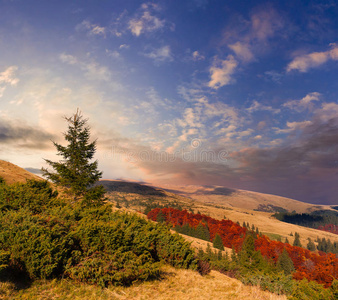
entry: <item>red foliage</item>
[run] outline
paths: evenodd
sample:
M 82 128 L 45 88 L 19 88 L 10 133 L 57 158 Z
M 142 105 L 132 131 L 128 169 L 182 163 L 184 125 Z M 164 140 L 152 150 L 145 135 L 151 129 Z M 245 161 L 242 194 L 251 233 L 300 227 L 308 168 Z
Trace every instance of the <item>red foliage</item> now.
M 338 235 L 338 226 L 333 224 L 327 224 L 323 226 L 319 226 L 318 229 L 321 230 L 333 233 Z
M 330 253 L 326 254 L 321 252 L 318 254 L 300 247 L 292 246 L 289 244 L 276 241 L 271 241 L 268 236 L 257 236 L 255 243 L 255 249 L 261 251 L 262 255 L 276 262 L 285 248 L 293 262 L 296 270 L 293 275 L 294 278 L 300 280 L 304 278 L 317 281 L 319 283 L 323 284 L 327 287 L 331 285 L 333 279 L 338 279 L 338 259 L 335 254 Z M 247 229 L 229 220 L 217 220 L 205 215 L 188 213 L 186 210 L 181 211 L 173 208 L 157 208 L 150 211 L 147 215 L 149 219 L 156 221 L 158 213 L 161 211 L 165 217 L 166 222 L 174 227 L 177 225 L 189 224 L 189 226 L 196 228 L 200 222 L 208 226 L 210 234 L 210 241 L 212 241 L 217 233 L 221 236 L 224 246 L 230 248 L 234 247 L 236 251 L 240 250 L 246 234 Z

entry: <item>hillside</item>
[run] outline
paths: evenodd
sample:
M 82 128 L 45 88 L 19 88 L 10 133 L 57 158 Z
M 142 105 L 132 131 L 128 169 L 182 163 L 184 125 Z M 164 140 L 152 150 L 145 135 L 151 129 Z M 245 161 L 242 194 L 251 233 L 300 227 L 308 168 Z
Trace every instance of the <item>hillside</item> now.
M 28 179 L 42 180 L 41 179 L 41 178 L 29 172 L 24 169 L 17 166 L 11 163 L 6 161 L 0 160 L 0 176 L 5 180 L 7 184 L 11 184 L 17 182 L 24 182 Z
M 220 186 L 207 186 L 209 187 L 194 185 L 190 185 L 186 186 L 162 186 L 163 189 L 198 201 L 206 204 L 221 205 L 232 207 L 254 210 L 269 212 L 275 212 L 285 210 L 290 212 L 295 211 L 298 213 L 308 213 L 315 210 L 330 209 L 332 207 L 325 205 L 315 205 L 280 196 L 255 192 L 237 189 L 233 189 Z

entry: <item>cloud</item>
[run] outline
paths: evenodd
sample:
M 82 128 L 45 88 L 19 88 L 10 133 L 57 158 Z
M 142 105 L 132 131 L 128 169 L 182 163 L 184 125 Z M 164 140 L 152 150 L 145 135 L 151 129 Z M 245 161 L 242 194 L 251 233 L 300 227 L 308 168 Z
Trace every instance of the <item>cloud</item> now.
M 173 60 L 171 52 L 170 46 L 167 45 L 160 48 L 156 49 L 149 53 L 144 54 L 145 56 L 150 58 L 152 59 L 156 62 L 172 61 Z
M 15 75 L 15 73 L 18 69 L 18 67 L 16 66 L 10 66 L 4 71 L 0 73 L 0 98 L 1 98 L 8 85 L 13 86 L 15 86 L 19 81 L 19 77 L 18 79 Z
M 289 101 L 283 104 L 283 106 L 296 111 L 300 112 L 306 109 L 312 109 L 313 107 L 313 102 L 315 101 L 319 101 L 320 99 L 321 94 L 317 92 L 313 92 L 306 95 L 306 96 L 299 100 L 295 100 Z
M 227 46 L 234 51 L 237 57 L 246 62 L 249 62 L 253 60 L 255 58 L 250 50 L 248 45 L 240 42 L 236 42 L 236 43 Z
M 287 122 L 287 127 L 286 129 L 274 128 L 273 128 L 277 134 L 282 133 L 288 133 L 292 132 L 296 130 L 303 129 L 312 124 L 312 122 L 310 121 L 303 121 L 301 122 Z
M 164 27 L 165 21 L 160 19 L 152 14 L 151 10 L 158 10 L 158 6 L 155 4 L 143 4 L 141 7 L 141 14 L 139 14 L 129 21 L 129 25 L 128 29 L 132 32 L 132 34 L 138 37 L 139 36 L 143 33 L 148 32 L 152 32 L 160 29 Z
M 211 75 L 211 79 L 208 84 L 208 86 L 214 89 L 217 89 L 221 87 L 229 84 L 233 81 L 231 77 L 235 70 L 238 64 L 237 62 L 232 55 L 228 55 L 227 59 L 223 60 L 220 60 L 216 58 L 214 60 L 213 66 L 210 67 L 209 71 Z
M 94 61 L 88 62 L 81 61 L 77 59 L 77 58 L 73 56 L 68 54 L 62 53 L 59 57 L 62 62 L 79 67 L 81 70 L 85 71 L 85 74 L 88 79 L 94 80 L 98 80 L 109 81 L 111 76 L 111 74 L 108 68 L 100 65 Z
M 105 36 L 106 34 L 106 28 L 104 27 L 102 27 L 96 24 L 92 24 L 92 23 L 86 20 L 84 20 L 84 21 L 76 26 L 76 30 L 87 30 L 88 34 L 91 35 L 98 35 Z
M 19 121 L 15 122 L 7 120 L 0 120 L 0 144 L 5 145 L 11 144 L 15 147 L 24 148 L 35 149 L 39 150 L 48 148 L 53 144 L 49 141 L 55 136 L 39 128 L 36 128 Z
M 334 61 L 338 60 L 338 45 L 334 44 L 331 44 L 331 49 L 327 51 L 321 52 L 313 52 L 308 54 L 302 55 L 296 57 L 288 64 L 287 68 L 287 72 L 289 72 L 293 70 L 296 70 L 302 72 L 306 72 L 311 68 L 313 68 L 318 67 L 327 62 L 330 60 L 334 60 Z
M 200 51 L 194 51 L 192 54 L 192 58 L 194 61 L 198 61 L 206 59 L 204 58 L 206 57 L 202 55 L 198 52 Z
M 246 110 L 250 113 L 252 113 L 258 111 L 269 111 L 273 113 L 273 114 L 277 114 L 280 113 L 280 109 L 274 109 L 273 107 L 264 105 L 255 100 L 254 100 L 252 105 Z

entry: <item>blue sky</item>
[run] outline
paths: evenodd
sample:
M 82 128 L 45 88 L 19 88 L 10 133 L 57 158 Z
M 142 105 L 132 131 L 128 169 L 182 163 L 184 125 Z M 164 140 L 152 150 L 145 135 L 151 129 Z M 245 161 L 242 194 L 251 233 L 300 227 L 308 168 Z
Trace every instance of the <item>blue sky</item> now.
M 338 156 L 338 17 L 338 8 L 335 1 L 243 1 L 180 0 L 144 2 L 140 1 L 46 1 L 1 0 L 0 25 L 0 158 L 33 170 L 45 165 L 43 158 L 57 159 L 51 140 L 63 143 L 62 133 L 68 128 L 62 116 L 69 116 L 79 108 L 90 123 L 93 137 L 98 139 L 97 159 L 106 179 L 124 178 L 159 184 L 187 184 L 218 185 L 281 195 L 312 203 L 337 204 Z

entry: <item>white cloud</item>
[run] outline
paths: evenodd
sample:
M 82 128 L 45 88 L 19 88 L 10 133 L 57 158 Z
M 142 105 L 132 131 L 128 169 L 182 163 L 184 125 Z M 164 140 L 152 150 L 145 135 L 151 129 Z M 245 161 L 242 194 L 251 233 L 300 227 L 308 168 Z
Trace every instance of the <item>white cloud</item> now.
M 14 75 L 18 68 L 17 66 L 10 66 L 4 71 L 0 73 L 0 98 L 2 97 L 8 85 L 13 86 L 14 86 L 19 82 L 19 78 L 18 78 Z
M 288 108 L 291 109 L 298 111 L 298 112 L 303 111 L 303 110 L 312 108 L 312 102 L 315 101 L 319 101 L 321 94 L 317 92 L 313 92 L 306 95 L 306 96 L 299 100 L 294 100 L 286 102 L 283 106 Z
M 305 72 L 309 70 L 310 68 L 314 68 L 319 66 L 325 63 L 330 60 L 338 60 L 338 45 L 334 44 L 331 44 L 331 49 L 327 51 L 321 52 L 314 52 L 309 54 L 301 55 L 296 57 L 288 64 L 287 68 L 287 72 L 289 72 L 293 70 L 297 70 L 301 72 Z
M 15 72 L 17 71 L 18 67 L 16 66 L 10 66 L 4 71 L 0 73 L 0 84 L 4 84 L 15 85 L 19 82 L 19 80 L 16 76 L 15 78 Z
M 277 128 L 273 128 L 277 134 L 282 133 L 289 133 L 296 130 L 303 129 L 308 126 L 312 124 L 312 122 L 310 121 L 303 121 L 301 122 L 287 122 L 287 128 L 283 129 Z
M 211 75 L 211 79 L 208 84 L 208 86 L 212 88 L 217 89 L 225 85 L 226 85 L 230 84 L 232 80 L 231 76 L 234 72 L 238 64 L 237 62 L 232 55 L 228 55 L 227 59 L 221 61 L 216 58 L 214 62 L 212 67 L 210 67 L 209 71 Z
M 198 61 L 206 59 L 205 58 L 205 56 L 201 55 L 198 51 L 194 51 L 192 54 L 192 58 L 194 61 Z
M 86 20 L 84 20 L 84 21 L 76 26 L 76 30 L 87 30 L 88 34 L 91 35 L 100 35 L 105 36 L 106 34 L 106 28 L 98 25 L 97 24 L 93 24 L 90 22 Z
M 238 57 L 242 60 L 246 62 L 252 61 L 254 58 L 253 54 L 252 53 L 249 48 L 249 45 L 239 42 L 237 42 L 231 45 L 228 45 L 228 47 L 234 51 L 237 56 Z
M 276 114 L 280 112 L 280 109 L 274 109 L 273 107 L 264 105 L 255 100 L 254 99 L 253 104 L 246 110 L 250 113 L 257 111 L 270 111 L 274 114 Z
M 155 60 L 156 62 L 171 61 L 173 60 L 171 52 L 170 46 L 166 45 L 158 49 L 156 49 L 149 53 L 144 54 L 145 56 Z
M 98 80 L 109 81 L 111 76 L 111 74 L 108 68 L 104 66 L 100 66 L 98 63 L 91 61 L 93 62 L 86 62 L 80 61 L 75 57 L 71 55 L 63 53 L 59 56 L 59 57 L 61 61 L 68 64 L 77 66 L 78 67 L 85 72 L 86 77 L 92 80 Z
M 166 20 L 162 20 L 155 16 L 151 14 L 150 9 L 154 9 L 157 10 L 157 6 L 145 4 L 144 3 L 141 7 L 142 12 L 141 16 L 138 16 L 134 18 L 129 21 L 129 28 L 133 35 L 138 36 L 139 36 L 143 33 L 147 32 L 151 32 L 155 31 L 164 27 L 165 21 Z

